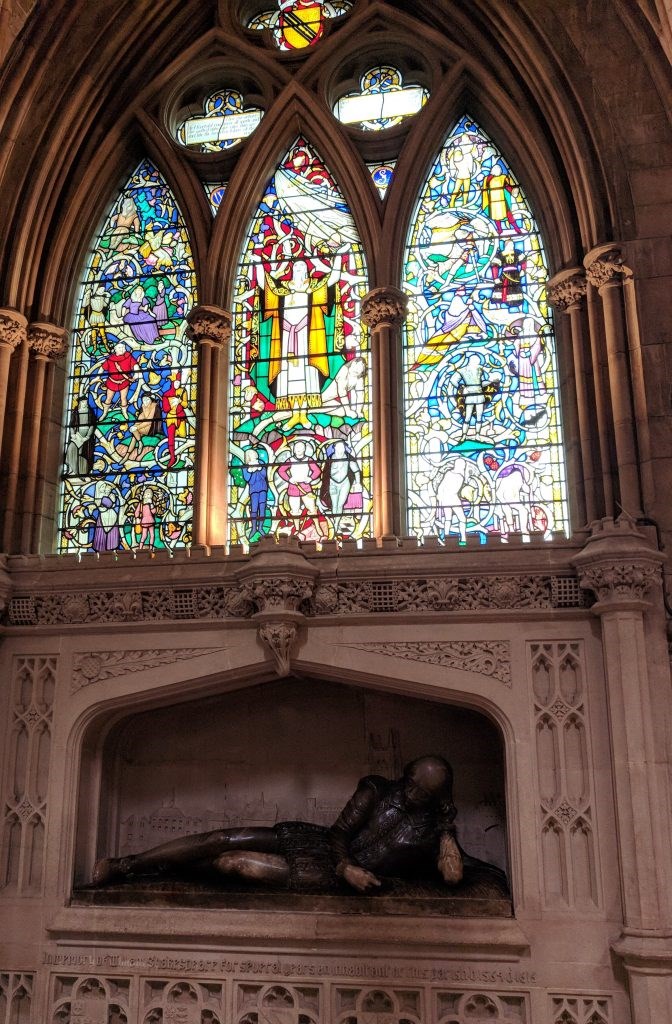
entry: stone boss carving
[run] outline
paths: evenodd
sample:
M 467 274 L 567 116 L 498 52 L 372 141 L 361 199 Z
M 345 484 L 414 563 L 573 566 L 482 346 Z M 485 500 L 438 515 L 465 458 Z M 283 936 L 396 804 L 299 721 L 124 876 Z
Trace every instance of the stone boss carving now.
M 331 828 L 300 821 L 281 822 L 271 827 L 246 827 L 222 829 L 172 840 L 144 852 L 121 858 L 104 858 L 96 863 L 92 880 L 97 886 L 142 875 L 168 873 L 180 868 L 215 870 L 221 874 L 300 891 L 335 891 L 344 883 L 359 893 L 377 889 L 386 878 L 403 878 L 424 881 L 439 877 L 450 886 L 461 882 L 465 866 L 485 868 L 501 883 L 505 880 L 499 869 L 472 858 L 457 843 L 453 822 L 457 812 L 452 799 L 452 768 L 443 757 L 427 755 L 408 763 L 401 778 L 393 781 L 372 774 L 361 779 L 356 790 Z

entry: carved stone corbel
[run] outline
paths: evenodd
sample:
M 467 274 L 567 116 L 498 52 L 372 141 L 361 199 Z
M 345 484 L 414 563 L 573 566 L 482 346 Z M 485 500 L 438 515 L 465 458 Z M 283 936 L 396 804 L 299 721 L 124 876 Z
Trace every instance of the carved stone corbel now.
M 275 661 L 277 675 L 282 678 L 289 674 L 291 666 L 291 656 L 298 632 L 298 624 L 293 621 L 281 621 L 269 620 L 259 623 L 257 630 L 257 635 L 259 639 L 270 651 Z
M 277 543 L 270 537 L 258 543 L 249 563 L 238 575 L 240 601 L 253 609 L 252 619 L 257 623 L 257 637 L 273 658 L 278 676 L 283 677 L 290 673 L 292 655 L 308 602 L 312 600 L 320 571 L 308 562 L 293 538 L 284 539 Z

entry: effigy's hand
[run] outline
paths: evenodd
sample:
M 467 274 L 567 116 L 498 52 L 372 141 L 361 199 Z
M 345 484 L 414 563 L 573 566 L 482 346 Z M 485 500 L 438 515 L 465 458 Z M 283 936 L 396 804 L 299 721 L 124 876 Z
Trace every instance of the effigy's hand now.
M 461 855 L 455 839 L 452 835 L 445 833 L 441 836 L 438 863 L 438 867 L 446 883 L 451 884 L 457 884 L 462 880 L 463 874 L 463 863 Z
M 340 873 L 347 883 L 358 891 L 364 892 L 369 889 L 381 886 L 381 881 L 373 874 L 360 866 L 352 864 L 344 865 Z

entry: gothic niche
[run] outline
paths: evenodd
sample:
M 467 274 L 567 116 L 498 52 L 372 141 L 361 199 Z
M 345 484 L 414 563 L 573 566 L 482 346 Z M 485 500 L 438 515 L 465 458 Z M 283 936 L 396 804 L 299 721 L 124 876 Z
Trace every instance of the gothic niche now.
M 244 826 L 268 827 L 280 822 L 304 821 L 324 826 L 332 825 L 364 776 L 375 775 L 398 780 L 406 763 L 427 754 L 441 755 L 453 765 L 457 840 L 466 853 L 502 870 L 508 877 L 503 748 L 498 729 L 481 713 L 441 703 L 314 680 L 289 679 L 245 688 L 225 694 L 134 714 L 115 724 L 99 752 L 101 795 L 97 846 L 80 836 L 76 899 L 87 903 L 152 902 L 197 905 L 207 898 L 208 906 L 290 907 L 320 909 L 338 899 L 373 912 L 408 910 L 439 914 L 510 916 L 511 904 L 506 887 L 472 866 L 458 886 L 448 886 L 439 878 L 387 883 L 377 892 L 332 894 L 299 891 L 189 870 L 152 875 L 144 872 L 95 887 L 89 886 L 94 857 L 127 858 L 181 836 Z M 96 802 L 89 793 L 80 803 L 81 829 L 90 818 L 86 806 Z

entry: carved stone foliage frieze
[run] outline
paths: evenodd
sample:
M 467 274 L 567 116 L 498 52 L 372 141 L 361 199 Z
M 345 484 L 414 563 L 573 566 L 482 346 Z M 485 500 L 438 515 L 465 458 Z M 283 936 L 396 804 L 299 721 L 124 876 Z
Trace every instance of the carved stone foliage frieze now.
M 367 642 L 348 644 L 346 646 L 361 650 L 409 660 L 444 666 L 472 672 L 494 678 L 511 687 L 511 658 L 510 643 L 505 641 L 470 641 L 417 641 L 395 642 Z
M 70 689 L 73 693 L 86 686 L 108 679 L 182 661 L 224 652 L 227 648 L 189 648 L 126 650 L 107 650 L 76 653 L 73 659 L 73 668 Z
M 33 973 L 0 972 L 0 1024 L 11 1024 L 32 1021 L 32 1009 L 34 978 Z
M 370 580 L 348 580 L 324 583 L 317 587 L 313 601 L 313 613 L 319 615 L 359 612 L 375 613 L 416 611 L 425 612 L 441 612 L 453 610 L 531 608 L 581 607 L 585 602 L 573 577 L 527 576 L 461 576 L 453 577 Z
M 549 1020 L 554 1024 L 612 1024 L 612 1002 L 610 997 L 606 996 L 574 995 L 552 995 L 550 999 L 551 1003 Z
M 13 661 L 11 684 L 11 704 L 4 739 L 9 755 L 7 761 L 7 775 L 2 781 L 2 835 L 0 839 L 0 885 L 8 895 L 33 896 L 42 891 L 47 794 L 51 743 L 51 725 L 57 661 L 53 656 L 16 656 Z
M 586 669 L 583 643 L 578 641 L 553 642 L 529 643 L 528 650 L 536 724 L 536 736 L 541 858 L 543 870 L 543 894 L 547 907 L 595 908 L 601 903 L 594 832 L 594 785 L 586 692 Z
M 258 613 L 299 612 L 308 617 L 336 615 L 483 610 L 579 608 L 588 606 L 591 600 L 580 588 L 576 577 L 568 575 L 536 575 L 524 576 L 474 575 L 410 578 L 328 579 L 316 585 L 312 577 L 285 573 L 218 585 L 166 586 L 152 588 L 15 594 L 8 603 L 7 618 L 10 625 L 24 626 L 35 625 L 43 626 L 116 623 L 145 621 L 246 619 Z

